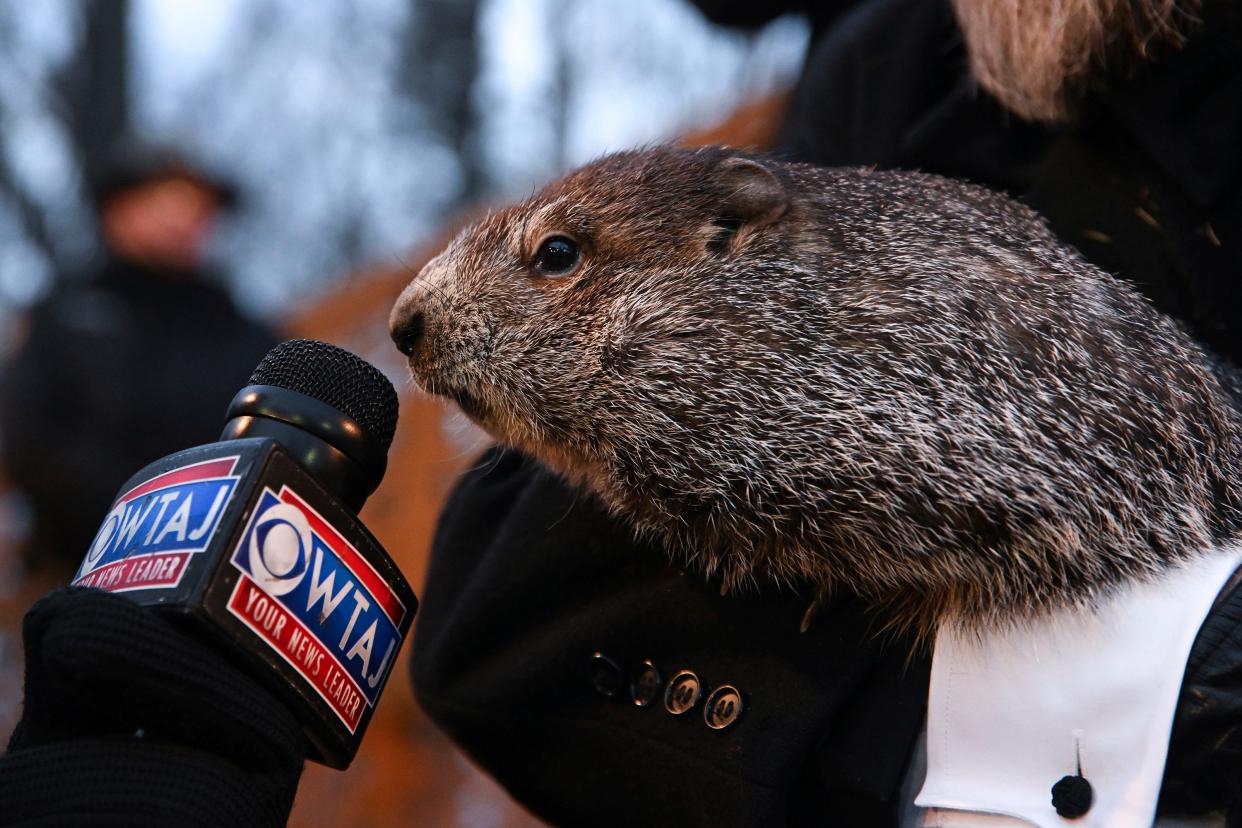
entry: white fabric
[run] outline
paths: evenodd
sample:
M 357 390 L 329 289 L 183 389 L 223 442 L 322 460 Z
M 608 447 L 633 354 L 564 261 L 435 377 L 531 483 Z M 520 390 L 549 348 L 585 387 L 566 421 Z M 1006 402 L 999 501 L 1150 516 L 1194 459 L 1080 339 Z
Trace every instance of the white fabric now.
M 932 809 L 923 813 L 919 828 L 1029 828 L 1033 824 L 1025 820 L 994 814 L 974 813 L 936 809 Z M 1225 818 L 1219 814 L 1200 818 L 1177 818 L 1157 820 L 1152 828 L 1226 828 Z M 1062 825 L 1089 825 L 1093 824 L 1089 816 L 1081 821 L 1060 820 Z
M 927 774 L 915 805 L 931 809 L 927 824 L 966 827 L 1003 825 L 1140 827 L 1152 826 L 1176 703 L 1189 650 L 1214 598 L 1242 559 L 1242 549 L 1228 549 L 1206 555 L 1153 581 L 1124 588 L 1092 610 L 1063 611 L 1044 621 L 980 636 L 944 628 L 937 636 L 933 658 L 927 720 Z M 1093 787 L 1094 803 L 1085 818 L 1071 821 L 1059 817 L 1051 805 L 1051 786 L 1062 777 L 1075 773 L 1080 752 L 1083 774 Z M 988 822 L 986 813 L 1005 817 Z

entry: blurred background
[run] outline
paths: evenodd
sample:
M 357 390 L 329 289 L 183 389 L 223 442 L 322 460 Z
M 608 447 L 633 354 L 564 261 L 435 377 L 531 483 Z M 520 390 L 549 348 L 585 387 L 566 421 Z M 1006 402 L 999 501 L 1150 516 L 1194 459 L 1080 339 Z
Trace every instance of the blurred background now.
M 361 516 L 419 589 L 434 521 L 448 487 L 486 441 L 462 417 L 413 391 L 387 333 L 387 313 L 400 288 L 470 214 L 496 202 L 523 196 L 556 174 L 609 150 L 665 140 L 763 146 L 770 138 L 787 88 L 801 64 L 809 33 L 799 18 L 782 18 L 749 33 L 712 27 L 684 0 L 354 0 L 344 4 L 285 0 L 42 0 L 0 4 L 0 387 L 10 390 L 0 429 L 0 539 L 0 733 L 7 735 L 18 716 L 21 692 L 20 616 L 37 596 L 68 578 L 80 555 L 68 512 L 80 500 L 86 521 L 103 518 L 86 490 L 114 491 L 141 465 L 175 449 L 216 439 L 229 398 L 275 338 L 311 336 L 346 346 L 383 368 L 402 392 L 401 420 L 386 480 Z M 399 666 L 357 760 L 345 774 L 309 765 L 290 824 L 515 826 L 536 824 L 454 750 L 417 709 Z M 77 468 L 52 467 L 53 450 L 78 459 Z M 133 457 L 103 452 L 107 439 L 121 441 Z M 40 501 L 40 486 L 59 496 L 50 506 Z M 227 362 L 222 339 L 239 344 Z M 45 538 L 49 522 L 65 537 Z

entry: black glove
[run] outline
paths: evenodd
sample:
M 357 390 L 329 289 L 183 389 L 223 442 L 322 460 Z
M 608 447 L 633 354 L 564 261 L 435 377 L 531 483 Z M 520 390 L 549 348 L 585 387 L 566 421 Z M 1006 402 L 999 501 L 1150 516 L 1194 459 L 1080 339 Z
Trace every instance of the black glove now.
M 119 596 L 97 590 L 68 588 L 49 593 L 29 610 L 23 624 L 26 664 L 24 712 L 0 761 L 0 824 L 75 825 L 195 825 L 258 826 L 283 825 L 288 819 L 307 747 L 301 727 L 278 699 L 206 645 L 180 632 L 173 624 Z

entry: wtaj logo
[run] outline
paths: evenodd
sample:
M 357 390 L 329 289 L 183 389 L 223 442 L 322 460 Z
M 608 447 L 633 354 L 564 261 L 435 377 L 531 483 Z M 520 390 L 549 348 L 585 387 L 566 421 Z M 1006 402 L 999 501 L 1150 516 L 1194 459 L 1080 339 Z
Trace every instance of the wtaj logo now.
M 242 573 L 229 599 L 228 610 L 262 638 L 312 686 L 353 733 L 365 708 L 375 704 L 401 641 L 399 629 L 406 612 L 405 606 L 369 563 L 329 523 L 287 485 L 277 493 L 266 487 L 231 561 Z
M 96 587 L 115 592 L 174 587 L 180 583 L 192 555 L 206 550 L 212 541 L 239 478 L 233 474 L 240 456 L 230 456 L 182 466 L 144 481 L 119 497 L 104 520 L 83 562 L 73 580 L 73 585 Z

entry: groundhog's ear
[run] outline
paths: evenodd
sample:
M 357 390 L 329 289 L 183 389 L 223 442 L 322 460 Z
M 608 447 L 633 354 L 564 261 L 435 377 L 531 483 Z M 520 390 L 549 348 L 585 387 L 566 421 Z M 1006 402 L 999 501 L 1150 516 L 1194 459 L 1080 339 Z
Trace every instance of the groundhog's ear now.
M 725 209 L 729 217 L 751 226 L 765 226 L 778 220 L 785 212 L 788 206 L 788 196 L 782 184 L 774 174 L 758 162 L 744 158 L 731 158 L 724 161 L 717 170 L 716 177 L 725 199 Z

